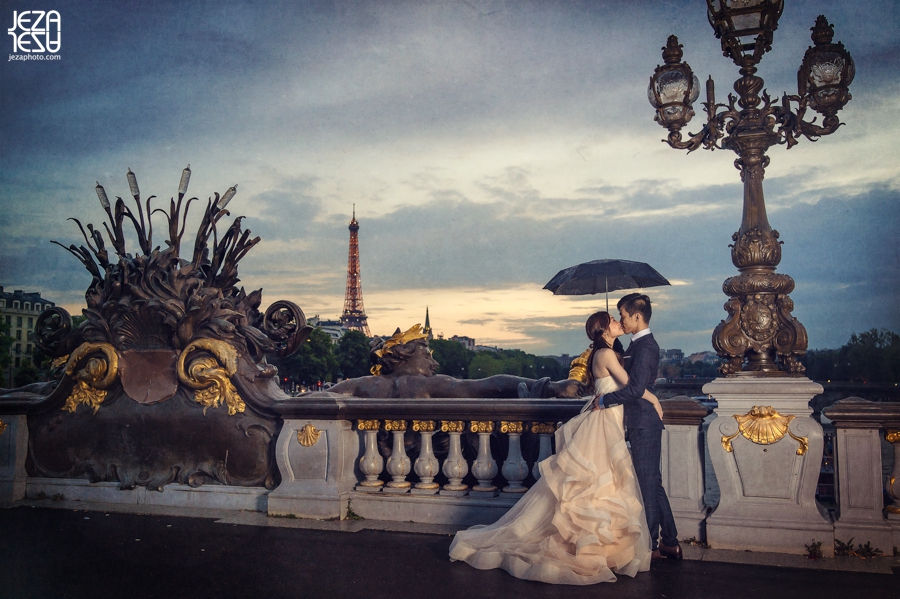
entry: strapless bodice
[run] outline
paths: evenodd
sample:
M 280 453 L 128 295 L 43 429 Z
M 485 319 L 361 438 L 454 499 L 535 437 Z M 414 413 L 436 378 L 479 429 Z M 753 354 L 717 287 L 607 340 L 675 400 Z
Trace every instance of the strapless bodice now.
M 595 394 L 605 394 L 620 390 L 623 386 L 618 383 L 614 377 L 610 376 L 606 376 L 595 380 L 594 391 Z

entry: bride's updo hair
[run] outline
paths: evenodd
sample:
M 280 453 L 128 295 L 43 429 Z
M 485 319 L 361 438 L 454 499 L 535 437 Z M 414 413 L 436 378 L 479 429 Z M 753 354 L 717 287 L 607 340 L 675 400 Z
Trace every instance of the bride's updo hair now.
M 611 347 L 603 337 L 610 324 L 613 319 L 608 312 L 600 311 L 593 314 L 587 319 L 585 327 L 588 338 L 591 339 L 594 351 L 604 348 L 611 349 L 620 355 L 624 353 L 624 348 L 619 340 L 615 339 Z

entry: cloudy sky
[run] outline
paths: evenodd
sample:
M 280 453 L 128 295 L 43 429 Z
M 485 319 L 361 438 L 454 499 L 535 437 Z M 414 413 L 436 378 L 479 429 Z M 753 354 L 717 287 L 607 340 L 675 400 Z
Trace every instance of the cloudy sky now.
M 560 297 L 541 289 L 559 269 L 584 261 L 612 257 L 649 262 L 674 284 L 649 291 L 655 303 L 653 329 L 662 347 L 707 351 L 713 327 L 724 317 L 722 281 L 735 273 L 727 246 L 741 219 L 741 183 L 730 151 L 684 153 L 667 147 L 646 98 L 646 87 L 669 33 L 678 35 L 688 61 L 701 80 L 712 74 L 721 102 L 738 73 L 722 54 L 699 0 L 556 2 L 468 0 L 457 2 L 55 2 L 1 0 L 0 25 L 10 30 L 14 10 L 58 10 L 62 21 L 61 61 L 10 61 L 12 37 L 6 37 L 0 84 L 0 286 L 36 291 L 78 313 L 90 278 L 73 257 L 48 241 L 79 242 L 71 216 L 99 224 L 104 216 L 93 189 L 98 179 L 112 196 L 128 197 L 127 168 L 136 172 L 142 192 L 169 202 L 185 165 L 192 165 L 191 194 L 204 199 L 237 183 L 238 194 L 229 207 L 262 242 L 240 263 L 243 286 L 264 289 L 264 303 L 290 298 L 310 316 L 337 317 L 343 309 L 349 222 L 354 203 L 358 220 L 363 296 L 372 332 L 384 334 L 423 321 L 427 305 L 435 332 L 473 336 L 477 342 L 541 354 L 578 353 L 586 347 L 582 322 L 605 302 L 600 296 Z M 808 328 L 811 348 L 838 347 L 853 333 L 882 326 L 900 333 L 900 249 L 900 152 L 898 144 L 900 105 L 900 9 L 895 1 L 788 0 L 773 45 L 758 71 L 772 94 L 796 93 L 796 73 L 817 14 L 826 14 L 857 63 L 852 102 L 839 114 L 846 127 L 816 143 L 770 149 L 765 188 L 770 221 L 784 242 L 780 271 L 796 279 L 794 315 Z

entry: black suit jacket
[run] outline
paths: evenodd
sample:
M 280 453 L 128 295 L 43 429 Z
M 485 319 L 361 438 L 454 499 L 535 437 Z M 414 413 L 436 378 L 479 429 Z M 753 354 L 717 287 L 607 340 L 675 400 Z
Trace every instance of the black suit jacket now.
M 603 398 L 604 406 L 611 407 L 620 404 L 624 405 L 624 423 L 627 428 L 664 429 L 663 424 L 652 404 L 641 397 L 646 389 L 655 393 L 655 384 L 659 363 L 659 347 L 651 332 L 630 344 L 624 355 L 625 369 L 629 376 L 629 382 L 622 390 L 607 394 Z

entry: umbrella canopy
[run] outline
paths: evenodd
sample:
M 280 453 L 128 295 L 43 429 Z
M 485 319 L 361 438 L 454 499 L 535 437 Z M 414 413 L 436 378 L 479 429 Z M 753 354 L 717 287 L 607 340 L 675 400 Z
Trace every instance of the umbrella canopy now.
M 557 295 L 580 295 L 602 293 L 607 293 L 607 311 L 608 309 L 608 292 L 625 289 L 631 289 L 670 285 L 669 281 L 647 263 L 615 259 L 601 259 L 569 267 L 558 272 L 544 287 Z

